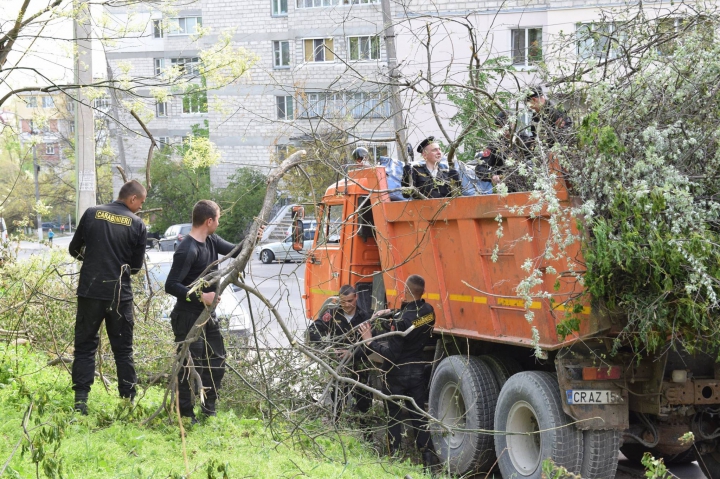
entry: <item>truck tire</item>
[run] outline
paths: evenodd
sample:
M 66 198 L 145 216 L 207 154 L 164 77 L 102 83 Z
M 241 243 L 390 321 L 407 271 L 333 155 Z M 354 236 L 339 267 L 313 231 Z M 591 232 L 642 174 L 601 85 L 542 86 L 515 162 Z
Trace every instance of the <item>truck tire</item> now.
M 268 264 L 272 263 L 275 258 L 273 252 L 267 249 L 263 249 L 260 254 L 260 258 L 261 260 L 264 264 Z
M 621 435 L 620 431 L 608 430 L 587 430 L 583 432 L 583 456 L 581 472 L 580 476 L 584 479 L 601 479 L 614 478 L 616 474 L 617 469 Z
M 499 389 L 492 372 L 486 363 L 477 358 L 454 355 L 442 360 L 433 375 L 429 398 L 429 410 L 431 415 L 441 421 L 444 425 L 471 431 L 483 430 L 492 431 L 496 403 Z M 493 435 L 479 432 L 457 432 L 444 433 L 440 424 L 431 425 L 431 433 L 434 447 L 441 463 L 445 465 L 452 474 L 464 475 L 470 472 L 489 470 L 494 462 Z
M 522 371 L 522 369 L 518 362 L 510 357 L 497 355 L 483 355 L 478 357 L 487 364 L 491 368 L 499 388 L 501 389 L 509 378 L 513 375 Z
M 697 460 L 700 467 L 702 471 L 708 479 L 720 479 L 720 452 L 715 451 L 705 454 L 697 454 Z
M 645 452 L 649 452 L 654 457 L 658 459 L 662 458 L 665 465 L 674 465 L 687 464 L 696 460 L 695 448 L 691 447 L 687 450 L 681 453 L 675 454 L 663 454 L 659 452 L 654 448 L 648 448 L 640 444 L 634 443 L 627 443 L 620 447 L 620 452 L 629 460 L 634 463 L 640 465 L 643 456 Z
M 498 432 L 495 437 L 495 445 L 499 468 L 503 477 L 540 479 L 542 475 L 542 461 L 549 458 L 557 465 L 564 467 L 571 473 L 579 474 L 582 464 L 583 442 L 583 434 L 571 424 L 571 419 L 562 410 L 562 401 L 557 380 L 550 373 L 538 371 L 527 371 L 513 375 L 502 388 L 498 400 L 495 417 L 495 427 Z M 515 433 L 537 433 L 532 435 L 520 434 L 502 434 L 502 432 Z

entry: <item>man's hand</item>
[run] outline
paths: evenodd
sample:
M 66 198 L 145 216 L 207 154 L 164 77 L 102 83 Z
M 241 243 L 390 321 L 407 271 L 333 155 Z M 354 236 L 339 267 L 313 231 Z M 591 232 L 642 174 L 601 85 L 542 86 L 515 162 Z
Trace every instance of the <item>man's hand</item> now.
M 378 317 L 385 316 L 393 312 L 392 311 L 391 309 L 383 309 L 385 310 L 380 310 L 375 312 L 372 317 L 371 319 L 374 319 Z
M 495 185 L 499 184 L 501 181 L 501 179 L 499 175 L 493 175 L 492 178 L 492 183 Z
M 372 329 L 370 323 L 366 321 L 359 326 L 359 331 L 363 340 L 373 339 L 372 338 Z
M 257 242 L 261 241 L 266 227 L 265 225 L 261 225 L 258 230 L 256 241 Z
M 347 349 L 341 349 L 343 350 L 338 350 L 337 353 L 340 360 L 343 360 L 351 356 L 350 351 Z
M 216 294 L 215 292 L 203 292 L 201 296 L 201 302 L 208 306 L 212 305 L 213 302 L 215 298 Z M 220 301 L 220 297 L 218 297 L 218 302 Z

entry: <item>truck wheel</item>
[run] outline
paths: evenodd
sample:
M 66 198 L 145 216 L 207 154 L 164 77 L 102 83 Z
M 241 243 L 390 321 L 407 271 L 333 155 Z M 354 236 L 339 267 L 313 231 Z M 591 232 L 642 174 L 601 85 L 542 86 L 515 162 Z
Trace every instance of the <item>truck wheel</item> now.
M 484 362 L 475 357 L 466 357 L 455 355 L 442 360 L 433 375 L 429 399 L 429 410 L 431 415 L 441 421 L 444 426 L 462 429 L 468 432 L 452 431 L 445 433 L 439 424 L 431 425 L 431 431 L 434 448 L 441 462 L 446 465 L 452 474 L 461 475 L 480 470 L 489 470 L 494 461 L 493 435 L 476 432 L 469 432 L 479 430 L 492 431 L 495 408 L 499 390 L 491 370 Z
M 580 476 L 584 479 L 601 479 L 614 478 L 616 474 L 617 469 L 621 435 L 619 431 L 611 430 L 587 430 L 582 432 L 583 436 L 583 456 L 581 472 Z
M 261 251 L 260 256 L 261 261 L 266 264 L 271 264 L 274 259 L 274 255 L 272 251 L 266 249 Z
M 491 368 L 499 388 L 502 388 L 508 379 L 513 375 L 522 371 L 521 367 L 517 361 L 509 357 L 496 355 L 483 355 L 478 357 L 487 364 Z
M 697 454 L 697 460 L 699 465 L 705 475 L 709 479 L 720 479 L 720 451 L 715 451 L 705 454 Z
M 695 448 L 691 447 L 686 451 L 676 454 L 663 454 L 659 452 L 654 448 L 648 448 L 640 444 L 634 443 L 626 443 L 620 448 L 620 452 L 629 460 L 634 463 L 640 465 L 643 456 L 645 452 L 649 452 L 654 457 L 658 459 L 662 458 L 665 465 L 672 465 L 687 464 L 696 460 Z
M 506 382 L 499 395 L 495 418 L 495 428 L 498 432 L 495 437 L 495 445 L 499 468 L 503 477 L 541 479 L 543 460 L 550 458 L 556 465 L 564 467 L 571 473 L 578 474 L 581 470 L 583 446 L 583 434 L 570 424 L 572 420 L 563 411 L 558 381 L 550 373 L 537 371 L 526 371 L 514 375 Z M 502 432 L 515 433 L 517 434 L 502 434 Z

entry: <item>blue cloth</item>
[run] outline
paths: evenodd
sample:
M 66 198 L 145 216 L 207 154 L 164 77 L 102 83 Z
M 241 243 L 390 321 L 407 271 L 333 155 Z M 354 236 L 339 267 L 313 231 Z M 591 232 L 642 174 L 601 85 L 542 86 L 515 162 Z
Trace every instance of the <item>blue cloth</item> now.
M 407 199 L 403 197 L 401 190 L 401 186 L 403 175 L 403 169 L 404 165 L 402 161 L 388 157 L 380 156 L 378 160 L 379 165 L 384 167 L 386 171 L 386 176 L 389 190 L 396 190 L 390 192 L 389 195 L 392 201 L 406 201 Z
M 478 193 L 482 195 L 491 194 L 493 194 L 493 187 L 492 182 L 488 181 L 478 181 L 477 184 Z

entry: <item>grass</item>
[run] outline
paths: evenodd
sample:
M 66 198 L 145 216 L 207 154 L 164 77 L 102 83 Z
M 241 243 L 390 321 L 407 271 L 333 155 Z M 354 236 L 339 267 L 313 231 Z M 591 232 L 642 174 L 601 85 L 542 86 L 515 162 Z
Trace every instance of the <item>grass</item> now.
M 72 411 L 73 396 L 68 371 L 62 366 L 46 366 L 48 357 L 25 346 L 0 345 L 0 469 L 7 465 L 3 477 L 126 478 L 187 478 L 179 425 L 165 413 L 148 425 L 141 424 L 162 403 L 163 389 L 156 387 L 145 389 L 134 408 L 120 399 L 112 385 L 107 392 L 97 380 L 89 399 L 89 416 L 82 416 Z M 424 477 L 421 468 L 408 462 L 391 462 L 377 455 L 368 444 L 349 436 L 321 436 L 311 438 L 276 424 L 272 432 L 263 419 L 239 416 L 235 411 L 221 409 L 217 416 L 192 426 L 186 423 L 186 453 L 190 476 L 200 478 L 293 478 L 297 477 L 334 478 L 373 478 Z M 313 428 L 313 423 L 305 423 L 306 428 Z

